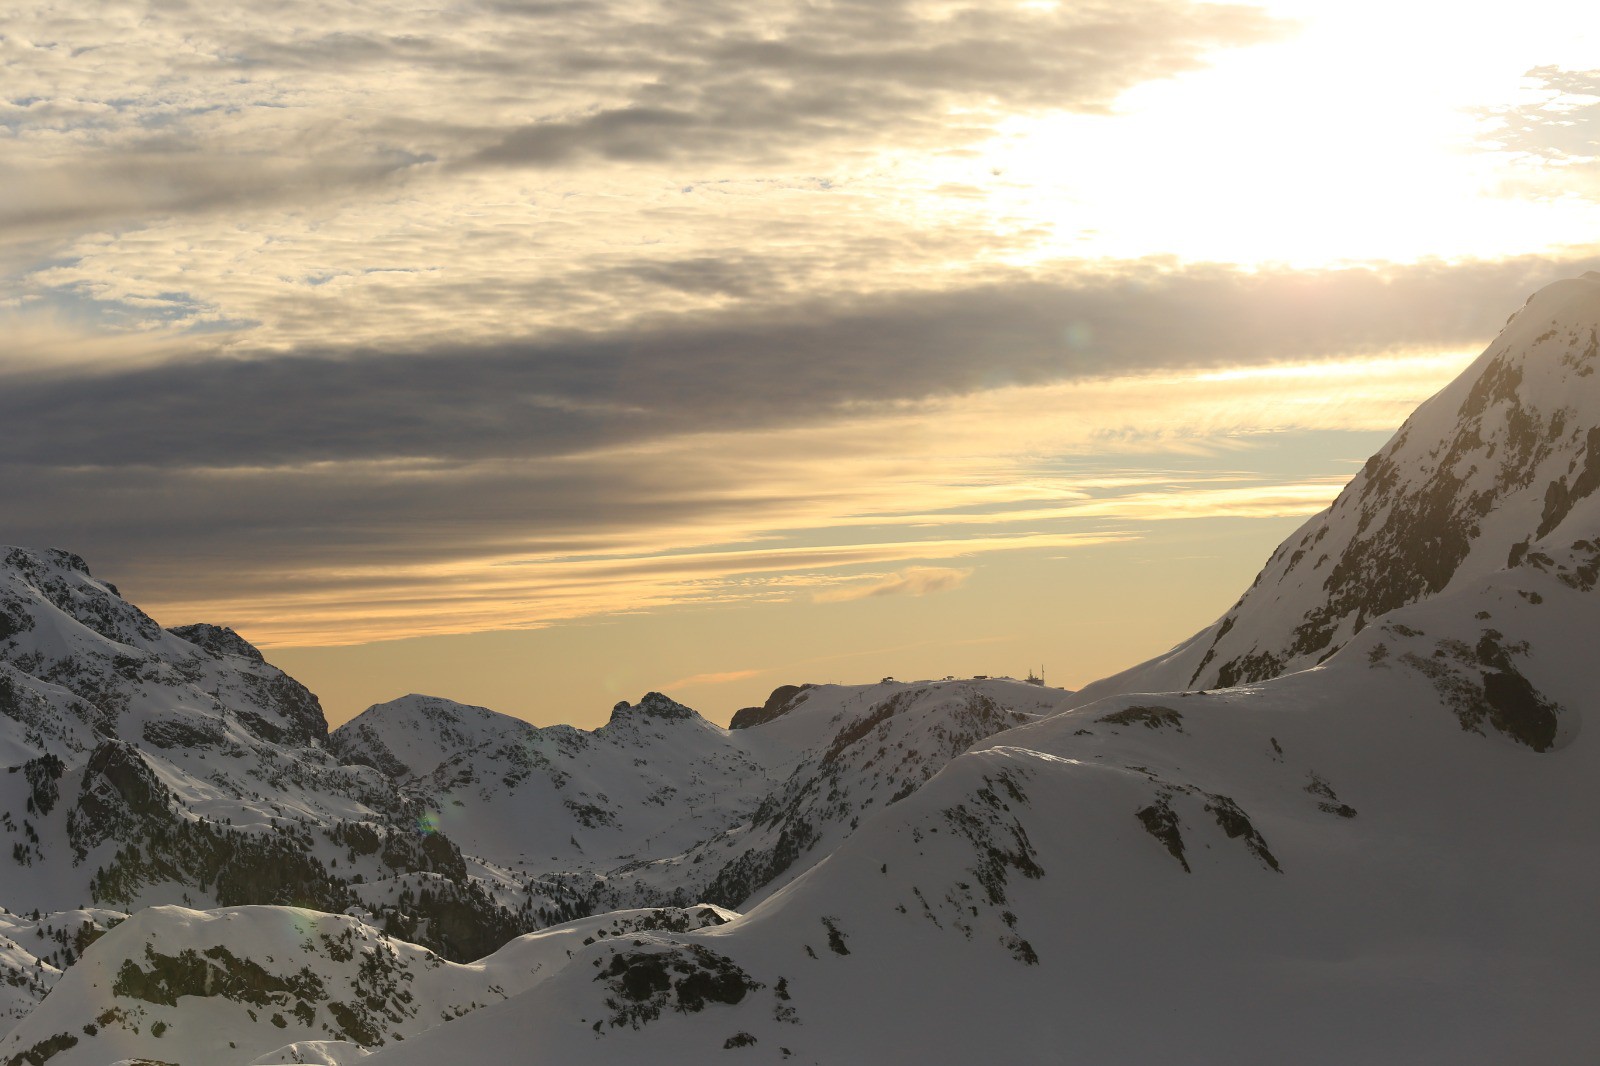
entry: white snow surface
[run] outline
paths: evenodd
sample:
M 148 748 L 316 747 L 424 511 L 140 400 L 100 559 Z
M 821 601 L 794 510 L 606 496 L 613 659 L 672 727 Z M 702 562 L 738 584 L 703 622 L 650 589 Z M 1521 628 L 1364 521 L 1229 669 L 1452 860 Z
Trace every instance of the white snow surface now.
M 252 1060 L 250 1066 L 288 1066 L 293 1063 L 305 1066 L 348 1066 L 372 1054 L 370 1050 L 350 1041 L 298 1041 Z
M 1061 709 L 1072 694 L 1006 679 L 808 686 L 781 717 L 747 729 L 726 729 L 656 692 L 634 705 L 618 703 L 608 724 L 590 733 L 567 726 L 539 728 L 509 716 L 435 697 L 413 695 L 371 708 L 334 732 L 330 745 L 343 756 L 384 768 L 418 801 L 451 839 L 498 870 L 562 879 L 619 906 L 696 902 L 726 868 L 743 862 L 758 872 L 749 877 L 726 876 L 717 902 L 736 906 L 768 885 L 773 853 L 787 828 L 796 856 L 772 876 L 795 876 L 851 831 L 850 819 L 919 785 L 973 743 L 997 731 Z
M 139 912 L 99 939 L 80 962 L 67 970 L 49 997 L 0 1043 L 0 1061 L 10 1062 L 67 1035 L 75 1040 L 48 1058 L 56 1066 L 97 1066 L 120 1057 L 199 1064 L 293 1061 L 298 1053 L 308 1062 L 349 1061 L 352 1046 L 371 1048 L 401 1040 L 538 985 L 563 968 L 586 943 L 656 929 L 690 930 L 727 922 L 737 915 L 714 907 L 623 911 L 587 918 L 516 938 L 489 956 L 469 965 L 452 963 L 419 946 L 385 936 L 354 917 L 283 907 L 248 907 L 206 911 L 157 906 Z
M 1571 568 L 1514 570 L 1392 613 L 1319 667 L 1232 691 L 1110 698 L 1000 735 L 946 766 L 925 788 L 874 816 L 817 866 L 732 923 L 692 936 L 593 945 L 545 987 L 379 1053 L 373 1066 L 429 1063 L 447 1046 L 481 1063 L 695 1063 L 716 1058 L 731 1040 L 743 1061 L 960 1063 L 978 1061 L 1118 1063 L 1585 1063 L 1600 1049 L 1600 1021 L 1590 1007 L 1600 980 L 1600 928 L 1585 919 L 1600 884 L 1600 810 L 1592 801 L 1597 762 L 1588 651 L 1600 629 L 1600 601 L 1560 580 Z M 1473 714 L 1491 673 L 1478 651 L 1487 638 L 1556 712 L 1552 743 L 1542 753 Z M 677 986 L 632 1001 L 626 981 L 642 954 L 667 953 L 691 975 L 700 945 L 747 986 L 738 1000 L 686 1012 Z

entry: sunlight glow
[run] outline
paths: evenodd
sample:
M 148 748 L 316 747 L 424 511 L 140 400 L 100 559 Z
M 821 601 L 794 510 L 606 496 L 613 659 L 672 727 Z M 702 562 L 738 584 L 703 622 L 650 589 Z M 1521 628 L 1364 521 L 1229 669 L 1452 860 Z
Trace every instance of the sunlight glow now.
M 972 160 L 946 159 L 930 167 L 930 179 L 953 215 L 988 212 L 998 233 L 1044 228 L 1049 234 L 1023 251 L 1001 252 L 1001 260 L 1030 263 L 1063 255 L 1119 259 L 1168 254 L 1182 260 L 1317 267 L 1341 263 L 1492 256 L 1583 241 L 1600 230 L 1600 204 L 1575 198 L 1537 199 L 1503 195 L 1519 162 L 1482 144 L 1486 110 L 1528 100 L 1525 73 L 1558 51 L 1582 66 L 1594 66 L 1600 19 L 1586 3 L 1535 3 L 1536 12 L 1491 19 L 1421 3 L 1316 3 L 1281 0 L 1264 5 L 1270 13 L 1298 20 L 1302 30 L 1283 42 L 1232 53 L 1209 68 L 1142 85 L 1124 96 L 1112 115 L 1016 116 Z M 1558 44 L 1532 29 L 1555 19 L 1572 27 L 1572 38 Z

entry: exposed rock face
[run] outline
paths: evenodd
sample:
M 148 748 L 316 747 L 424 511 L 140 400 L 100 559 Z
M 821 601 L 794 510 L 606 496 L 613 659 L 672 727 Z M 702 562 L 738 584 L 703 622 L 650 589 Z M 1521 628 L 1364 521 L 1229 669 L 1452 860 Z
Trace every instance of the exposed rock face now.
M 775 688 L 761 707 L 752 707 L 742 708 L 733 715 L 729 725 L 729 729 L 743 729 L 766 723 L 781 717 L 797 706 L 806 691 L 814 687 L 811 683 L 800 685 L 785 685 Z
M 136 841 L 146 837 L 150 828 L 168 821 L 177 801 L 171 791 L 160 781 L 133 746 L 120 741 L 111 740 L 100 745 L 91 754 L 83 769 L 80 789 L 76 804 L 67 819 L 68 838 L 80 862 L 94 848 L 109 840 Z
M 141 646 L 157 641 L 163 631 L 148 615 L 121 599 L 114 586 L 93 580 L 86 562 L 75 554 L 59 549 L 36 551 L 14 547 L 5 553 L 4 568 L 17 576 L 40 598 L 93 632 L 113 642 L 130 646 Z
M 265 661 L 261 652 L 242 638 L 231 628 L 212 625 L 208 623 L 198 623 L 170 628 L 170 632 L 219 658 L 229 654 L 260 663 Z
M 614 723 L 640 717 L 673 720 L 685 720 L 699 718 L 698 713 L 658 692 L 649 692 L 635 705 L 630 705 L 625 701 L 621 701 L 614 706 L 610 721 Z

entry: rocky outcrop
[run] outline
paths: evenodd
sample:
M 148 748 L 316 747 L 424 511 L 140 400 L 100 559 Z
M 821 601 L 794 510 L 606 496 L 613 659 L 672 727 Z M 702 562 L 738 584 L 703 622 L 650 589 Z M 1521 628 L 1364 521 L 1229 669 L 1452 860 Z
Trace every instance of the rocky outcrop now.
M 1217 623 L 1169 656 L 1084 690 L 1084 699 L 1120 691 L 1229 687 L 1263 680 L 1322 661 L 1373 622 L 1397 609 L 1522 561 L 1530 551 L 1557 549 L 1594 531 L 1563 528 L 1574 509 L 1600 486 L 1600 290 L 1600 273 L 1540 289 L 1468 371 L 1418 410 L 1326 509 L 1282 544 L 1243 596 Z
M 624 701 L 620 701 L 614 706 L 611 714 L 610 723 L 623 722 L 640 718 L 668 720 L 690 720 L 699 718 L 698 713 L 658 692 L 650 692 L 644 695 L 637 704 L 631 705 Z
M 775 720 L 790 712 L 804 698 L 804 693 L 815 686 L 808 683 L 800 685 L 785 685 L 775 688 L 761 707 L 745 707 L 734 713 L 729 725 L 730 729 L 744 729 Z

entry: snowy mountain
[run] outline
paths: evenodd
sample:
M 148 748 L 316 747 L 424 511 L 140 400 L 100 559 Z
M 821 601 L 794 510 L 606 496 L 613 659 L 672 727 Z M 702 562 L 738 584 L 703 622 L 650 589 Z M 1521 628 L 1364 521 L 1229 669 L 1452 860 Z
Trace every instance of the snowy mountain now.
M 713 829 L 729 824 L 765 790 L 766 771 L 734 734 L 658 693 L 649 693 L 637 705 L 617 704 L 607 725 L 591 733 L 565 725 L 539 729 L 520 719 L 442 699 L 414 695 L 370 708 L 335 732 L 331 744 L 344 760 L 377 766 L 416 792 L 437 815 L 441 827 L 471 851 L 509 865 L 555 864 L 560 868 L 586 867 L 658 845 L 668 853 L 689 846 Z
M 1074 694 L 1002 679 L 781 688 L 724 729 L 658 692 L 619 706 L 602 729 L 538 728 L 492 711 L 416 695 L 374 707 L 327 737 L 316 702 L 230 632 L 205 626 L 162 631 L 67 554 L 11 551 L 0 571 L 0 729 L 10 773 L 0 774 L 0 825 L 14 856 L 0 899 L 0 1016 L 0 1063 L 438 1063 L 964 1062 L 1205 1063 L 1590 1063 L 1600 1047 L 1600 927 L 1584 919 L 1600 891 L 1599 759 L 1590 658 L 1600 632 L 1600 275 L 1542 289 L 1463 376 L 1422 407 L 1328 509 L 1290 537 L 1226 616 L 1165 656 Z
M 344 760 L 383 768 L 450 838 L 494 867 L 562 885 L 596 909 L 709 901 L 734 908 L 806 868 L 851 832 L 867 809 L 903 798 L 976 741 L 1060 708 L 1071 694 L 1004 679 L 855 686 L 785 686 L 781 710 L 755 725 L 724 729 L 659 693 L 648 693 L 637 705 L 617 704 L 607 725 L 590 733 L 567 726 L 540 728 L 493 711 L 415 695 L 375 706 L 334 732 L 329 744 Z
M 386 775 L 368 766 L 341 765 L 326 746 L 327 726 L 316 698 L 230 630 L 203 624 L 164 630 L 68 552 L 5 549 L 0 568 L 0 747 L 10 773 L 0 774 L 0 839 L 13 859 L 0 893 L 0 906 L 44 915 L 94 905 L 130 910 L 157 904 L 212 906 L 296 903 L 332 912 L 365 905 L 380 923 L 463 960 L 475 958 L 543 920 L 562 920 L 576 909 L 558 887 L 546 892 L 517 880 L 469 870 L 458 849 L 444 834 L 418 831 L 418 811 Z M 15 989 L 49 984 L 49 971 L 40 969 Z
M 1023 1062 L 1581 1063 L 1594 1060 L 1600 1028 L 1589 1002 L 1600 983 L 1600 930 L 1584 919 L 1600 886 L 1600 809 L 1592 802 L 1600 755 L 1594 739 L 1591 650 L 1600 634 L 1600 497 L 1590 493 L 1586 445 L 1600 426 L 1600 398 L 1590 394 L 1590 338 L 1600 323 L 1600 278 L 1545 289 L 1467 374 L 1419 412 L 1332 508 L 1290 539 L 1226 620 L 1141 674 L 1180 676 L 1167 694 L 1116 694 L 995 735 L 951 762 L 905 801 L 872 814 L 823 861 L 728 924 L 689 935 L 596 945 L 545 986 L 374 1056 L 374 1066 L 428 1062 L 448 1042 L 480 1062 L 699 1062 L 736 1051 L 741 1061 L 972 1062 L 1004 1056 Z M 1212 663 L 1280 660 L 1269 680 L 1202 692 L 1183 689 L 1213 645 Z
M 427 1062 L 445 1039 L 480 1062 L 697 1062 L 732 1044 L 750 1061 L 978 1061 L 1000 1044 L 1020 1062 L 1586 1062 L 1600 1039 L 1589 1001 L 1600 977 L 1595 929 L 1581 920 L 1600 885 L 1600 816 L 1590 799 L 1598 769 L 1580 720 L 1592 686 L 1581 657 L 1600 625 L 1595 597 L 1534 568 L 1408 608 L 1373 626 L 1321 667 L 1252 687 L 1202 694 L 1114 698 L 1006 733 L 953 762 L 921 791 L 869 821 L 820 865 L 736 921 L 695 936 L 593 946 L 550 985 L 376 1056 L 375 1066 Z M 1541 753 L 1497 707 L 1495 691 L 1526 686 L 1533 717 L 1553 717 L 1555 740 Z M 683 991 L 698 973 L 726 974 L 726 999 L 700 1005 Z M 542 1057 L 512 1055 L 536 1038 Z
M 264 662 L 260 653 L 230 630 L 203 624 L 166 631 L 118 594 L 114 586 L 94 579 L 81 558 L 58 550 L 38 552 L 6 548 L 0 571 L 0 707 L 0 753 L 9 765 L 48 753 L 64 757 L 115 738 L 183 759 L 192 750 L 221 751 L 240 748 L 266 751 L 318 743 L 328 732 L 318 700 L 300 684 Z
M 522 933 L 617 908 L 696 904 L 715 880 L 718 898 L 730 903 L 796 875 L 854 830 L 863 809 L 914 789 L 973 742 L 1059 707 L 1069 694 L 1003 680 L 849 687 L 795 687 L 760 725 L 725 730 L 659 693 L 615 707 L 610 723 L 593 733 L 562 726 L 541 729 L 489 710 L 416 695 L 372 708 L 330 736 L 316 698 L 230 630 L 203 624 L 164 630 L 68 552 L 5 549 L 0 571 L 0 717 L 0 833 L 13 858 L 0 895 L 0 1032 L 25 1016 L 24 1036 L 45 1024 L 37 1006 L 60 980 L 69 982 L 51 1003 L 87 999 L 73 974 L 102 934 L 153 905 L 225 909 L 292 903 L 459 964 L 482 958 Z M 320 1022 L 291 1041 L 232 1041 L 270 1055 L 289 1042 L 307 1046 L 284 1054 L 335 1055 Z M 182 957 L 188 919 L 148 930 L 152 951 Z M 866 745 L 894 746 L 893 766 Z M 816 808 L 825 781 L 828 806 Z
M 1377 617 L 1448 588 L 1470 585 L 1532 553 L 1552 551 L 1596 533 L 1573 510 L 1600 486 L 1600 356 L 1600 272 L 1540 289 L 1509 321 L 1495 342 L 1454 382 L 1419 408 L 1325 511 L 1313 517 L 1275 552 L 1252 586 L 1220 620 L 1166 655 L 1083 689 L 1079 698 L 1085 702 L 1114 692 L 1224 688 L 1281 675 L 1324 660 Z

